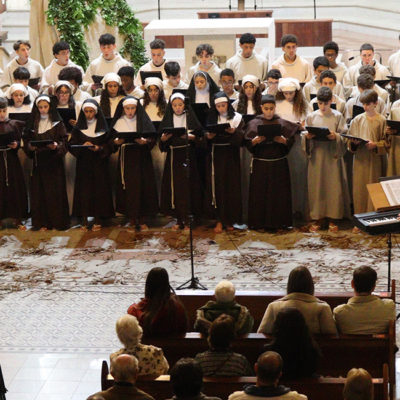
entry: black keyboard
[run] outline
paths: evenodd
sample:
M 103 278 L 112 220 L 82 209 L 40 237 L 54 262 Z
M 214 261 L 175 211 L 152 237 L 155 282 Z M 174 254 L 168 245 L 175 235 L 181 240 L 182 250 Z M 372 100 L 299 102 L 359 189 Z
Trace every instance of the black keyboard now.
M 371 212 L 359 214 L 355 214 L 353 217 L 356 226 L 362 230 L 372 235 L 379 234 L 393 233 L 400 232 L 400 221 L 397 216 L 400 214 L 400 210 L 391 210 L 393 211 L 379 212 Z

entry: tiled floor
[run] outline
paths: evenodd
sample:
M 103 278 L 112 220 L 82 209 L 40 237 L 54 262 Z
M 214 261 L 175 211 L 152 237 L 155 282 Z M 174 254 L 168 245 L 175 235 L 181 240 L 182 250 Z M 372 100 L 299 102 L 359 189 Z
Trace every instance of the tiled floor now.
M 42 353 L 0 353 L 0 360 L 6 387 L 9 391 L 6 396 L 8 400 L 84 400 L 90 395 L 100 390 L 100 380 L 101 364 L 103 359 L 108 359 L 109 353 L 100 354 Z

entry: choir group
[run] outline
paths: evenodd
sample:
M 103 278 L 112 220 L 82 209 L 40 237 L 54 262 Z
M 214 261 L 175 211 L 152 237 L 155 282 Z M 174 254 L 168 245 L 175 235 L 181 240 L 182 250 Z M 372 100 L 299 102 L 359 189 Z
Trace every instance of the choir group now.
M 150 43 L 151 60 L 137 71 L 116 52 L 115 38 L 109 34 L 100 35 L 99 41 L 101 54 L 91 62 L 86 71 L 71 61 L 69 44 L 62 41 L 53 46 L 54 59 L 46 69 L 29 57 L 30 45 L 26 40 L 14 43 L 15 56 L 1 76 L 0 105 L 0 219 L 13 218 L 19 229 L 25 230 L 24 221 L 31 215 L 33 229 L 68 229 L 71 216 L 81 219 L 81 229 L 99 230 L 118 211 L 138 230 L 147 230 L 147 218 L 161 213 L 175 218 L 174 230 L 187 229 L 191 215 L 197 223 L 205 219 L 215 220 L 215 233 L 233 230 L 235 225 L 245 221 L 250 229 L 276 230 L 292 227 L 294 216 L 308 225 L 309 230 L 314 232 L 324 228 L 337 232 L 337 222 L 352 215 L 373 210 L 365 184 L 376 182 L 380 176 L 400 175 L 400 100 L 400 50 L 390 56 L 387 68 L 374 59 L 374 47 L 366 42 L 360 49 L 360 61 L 348 68 L 337 60 L 339 48 L 335 42 L 326 43 L 321 56 L 314 58 L 312 66 L 296 52 L 299 39 L 293 35 L 283 35 L 281 44 L 283 53 L 268 69 L 267 60 L 254 51 L 256 39 L 251 33 L 241 35 L 237 53 L 227 61 L 223 71 L 212 60 L 214 51 L 210 44 L 201 44 L 196 48 L 197 64 L 187 68 L 184 80 L 179 63 L 165 60 L 165 43 L 158 38 Z

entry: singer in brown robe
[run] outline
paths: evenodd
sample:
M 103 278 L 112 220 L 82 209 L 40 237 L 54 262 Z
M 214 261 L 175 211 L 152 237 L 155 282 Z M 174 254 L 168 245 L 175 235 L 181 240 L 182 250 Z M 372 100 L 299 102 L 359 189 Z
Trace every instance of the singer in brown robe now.
M 275 112 L 275 98 L 270 95 L 264 95 L 262 99 L 262 114 L 249 122 L 245 135 L 246 145 L 252 155 L 250 174 L 249 204 L 248 211 L 248 222 L 249 228 L 258 229 L 274 230 L 292 226 L 291 186 L 287 155 L 294 141 L 294 135 L 299 129 L 297 124 L 281 119 Z M 275 137 L 273 141 L 269 141 L 258 135 L 257 126 L 262 125 L 281 124 L 281 136 Z

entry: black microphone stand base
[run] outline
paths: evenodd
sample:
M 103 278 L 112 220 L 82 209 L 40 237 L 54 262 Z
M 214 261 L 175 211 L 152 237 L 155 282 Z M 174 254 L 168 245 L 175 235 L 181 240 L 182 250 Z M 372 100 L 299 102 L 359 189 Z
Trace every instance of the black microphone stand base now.
M 198 281 L 200 280 L 196 277 L 193 277 L 187 281 L 178 287 L 177 286 L 176 290 L 191 289 L 203 290 L 207 290 L 207 288 Z

